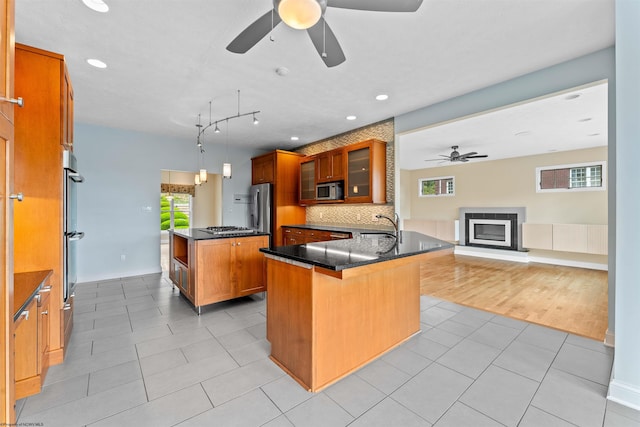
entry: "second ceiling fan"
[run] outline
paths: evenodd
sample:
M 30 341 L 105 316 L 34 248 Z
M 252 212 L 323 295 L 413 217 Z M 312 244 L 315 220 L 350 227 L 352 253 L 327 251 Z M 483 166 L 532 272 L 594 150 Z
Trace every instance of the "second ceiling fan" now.
M 489 155 L 481 155 L 476 152 L 472 152 L 461 154 L 457 151 L 459 147 L 456 145 L 451 147 L 453 151 L 448 155 L 441 155 L 440 154 L 441 158 L 435 159 L 428 159 L 424 161 L 435 161 L 439 160 L 442 161 L 447 160 L 451 162 L 467 162 L 471 159 L 476 158 L 487 158 Z
M 415 12 L 421 5 L 423 0 L 280 0 L 273 0 L 273 8 L 255 21 L 239 34 L 226 48 L 231 52 L 242 54 L 248 51 L 282 21 L 294 29 L 306 30 L 314 46 L 327 67 L 332 67 L 340 64 L 345 61 L 345 56 L 335 35 L 324 19 L 324 14 L 327 7 L 370 11 L 391 12 Z

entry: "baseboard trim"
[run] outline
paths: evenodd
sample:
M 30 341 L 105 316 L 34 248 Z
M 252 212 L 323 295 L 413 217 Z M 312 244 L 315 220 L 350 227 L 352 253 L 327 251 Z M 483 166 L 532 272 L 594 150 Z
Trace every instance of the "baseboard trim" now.
M 612 379 L 609 384 L 607 399 L 636 410 L 640 410 L 640 388 Z
M 157 268 L 151 269 L 138 270 L 128 271 L 123 274 L 116 274 L 98 275 L 86 277 L 78 277 L 78 284 L 103 281 L 118 280 L 125 278 L 157 274 L 162 273 L 162 269 L 159 265 Z
M 604 345 L 614 348 L 615 346 L 615 333 L 610 331 L 607 327 L 606 333 L 605 331 Z
M 554 258 L 532 256 L 527 251 L 514 251 L 474 247 L 457 245 L 455 248 L 455 254 L 458 255 L 472 256 L 484 258 L 518 262 L 523 263 L 537 263 L 598 270 L 604 271 L 608 271 L 608 265 L 604 264 Z

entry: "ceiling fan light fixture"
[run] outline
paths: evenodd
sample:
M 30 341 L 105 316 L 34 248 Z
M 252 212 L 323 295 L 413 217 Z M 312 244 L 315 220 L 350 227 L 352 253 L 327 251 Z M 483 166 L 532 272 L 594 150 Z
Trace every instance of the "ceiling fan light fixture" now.
M 379 101 L 383 101 L 388 99 L 388 95 L 386 94 L 380 94 L 376 96 L 375 99 Z
M 85 5 L 86 6 L 91 9 L 98 12 L 105 13 L 109 11 L 109 6 L 101 0 L 82 0 L 82 1 Z
M 315 25 L 319 20 L 322 15 L 322 9 L 317 0 L 281 0 L 278 6 L 278 14 L 282 20 L 289 26 L 295 29 L 307 29 Z

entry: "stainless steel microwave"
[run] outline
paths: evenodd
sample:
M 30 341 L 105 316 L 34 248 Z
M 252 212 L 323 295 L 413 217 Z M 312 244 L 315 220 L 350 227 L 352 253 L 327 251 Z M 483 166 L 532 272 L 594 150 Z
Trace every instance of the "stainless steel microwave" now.
M 343 190 L 343 186 L 342 182 L 333 182 L 331 183 L 324 183 L 316 185 L 316 200 L 343 200 L 344 196 Z

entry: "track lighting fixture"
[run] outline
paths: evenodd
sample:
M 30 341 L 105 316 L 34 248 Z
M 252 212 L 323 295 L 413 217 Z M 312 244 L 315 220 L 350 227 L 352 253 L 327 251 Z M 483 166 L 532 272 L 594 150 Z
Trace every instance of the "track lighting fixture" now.
M 254 112 L 253 117 L 253 124 L 255 125 L 259 124 L 259 121 L 256 117 Z

